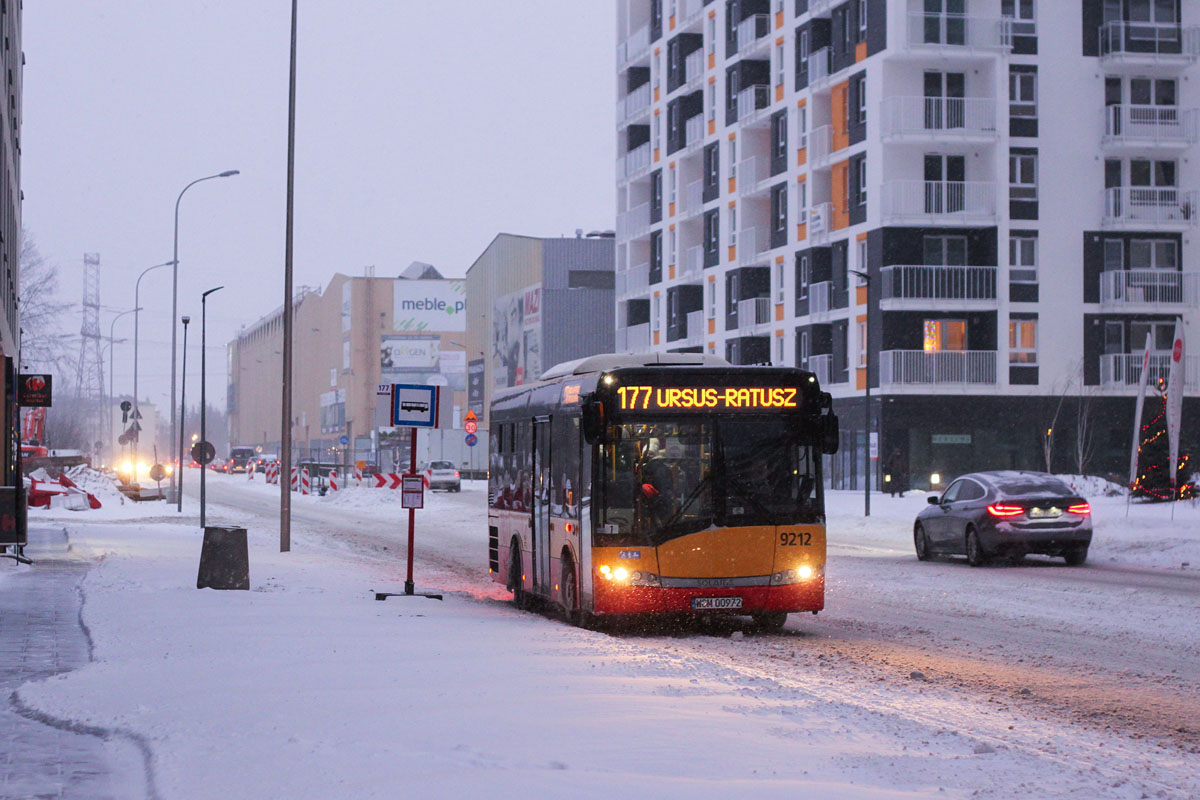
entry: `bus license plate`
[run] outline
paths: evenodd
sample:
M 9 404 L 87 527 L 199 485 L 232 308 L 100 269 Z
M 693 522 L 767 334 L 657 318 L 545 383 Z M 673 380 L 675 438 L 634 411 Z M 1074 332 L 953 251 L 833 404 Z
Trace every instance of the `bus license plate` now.
M 691 606 L 693 610 L 736 609 L 742 608 L 742 597 L 701 597 L 693 598 L 691 602 Z

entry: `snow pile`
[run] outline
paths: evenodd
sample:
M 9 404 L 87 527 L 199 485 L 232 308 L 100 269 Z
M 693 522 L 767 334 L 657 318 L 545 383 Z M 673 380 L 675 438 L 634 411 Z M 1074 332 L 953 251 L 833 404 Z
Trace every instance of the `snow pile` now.
M 1063 474 L 1058 474 L 1057 477 L 1085 498 L 1102 497 L 1124 497 L 1127 493 L 1126 487 L 1098 476 Z
M 125 496 L 119 491 L 115 480 L 106 473 L 94 469 L 86 465 L 78 465 L 68 468 L 64 474 L 81 489 L 86 492 L 93 495 L 104 504 L 124 504 Z

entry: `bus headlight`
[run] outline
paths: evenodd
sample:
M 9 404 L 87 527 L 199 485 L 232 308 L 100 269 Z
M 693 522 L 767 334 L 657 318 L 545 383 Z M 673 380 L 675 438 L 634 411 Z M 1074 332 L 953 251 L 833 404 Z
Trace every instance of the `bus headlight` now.
M 662 585 L 659 576 L 653 573 L 636 570 L 631 572 L 623 567 L 612 568 L 606 565 L 602 565 L 597 569 L 605 580 L 623 583 L 633 586 L 647 586 L 658 587 Z
M 804 565 L 797 568 L 784 570 L 774 573 L 771 577 L 770 584 L 773 586 L 785 585 L 797 583 L 811 578 L 820 572 L 807 565 Z
M 661 584 L 659 576 L 653 573 L 635 570 L 630 576 L 629 582 L 631 586 L 659 587 Z

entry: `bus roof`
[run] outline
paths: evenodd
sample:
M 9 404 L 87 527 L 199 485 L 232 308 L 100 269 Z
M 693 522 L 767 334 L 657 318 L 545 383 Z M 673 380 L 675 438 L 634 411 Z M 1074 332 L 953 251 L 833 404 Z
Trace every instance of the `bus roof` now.
M 683 365 L 730 366 L 729 362 L 717 356 L 700 353 L 642 353 L 640 354 L 599 354 L 558 364 L 550 368 L 543 373 L 540 380 L 547 381 L 571 375 L 580 375 L 631 367 Z

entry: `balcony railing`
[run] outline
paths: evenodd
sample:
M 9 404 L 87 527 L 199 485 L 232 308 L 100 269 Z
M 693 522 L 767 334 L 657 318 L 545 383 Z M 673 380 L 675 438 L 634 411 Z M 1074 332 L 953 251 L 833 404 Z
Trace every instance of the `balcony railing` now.
M 995 112 L 995 100 L 991 98 L 967 98 L 894 96 L 885 99 L 881 105 L 882 133 L 884 137 L 899 136 L 939 137 L 952 136 L 964 137 L 975 136 L 993 137 L 997 135 Z
M 1100 275 L 1100 303 L 1108 305 L 1180 305 L 1190 307 L 1200 306 L 1200 272 L 1182 272 L 1166 269 L 1108 270 Z
M 769 87 L 765 85 L 754 85 L 742 89 L 737 96 L 737 118 L 740 123 L 744 124 L 766 109 L 770 103 L 770 96 Z
M 766 226 L 761 226 L 741 230 L 736 233 L 736 255 L 741 266 L 759 265 L 766 263 L 761 255 L 769 249 L 770 233 Z
M 997 360 L 995 351 L 953 351 L 894 350 L 880 352 L 880 381 L 882 385 L 943 385 L 950 384 L 973 385 L 992 385 L 996 383 L 996 370 Z
M 808 81 L 810 88 L 822 82 L 830 76 L 830 48 L 824 47 L 810 53 L 808 61 Z
M 832 361 L 832 355 L 828 354 L 822 354 L 818 355 L 812 355 L 808 357 L 807 369 L 816 375 L 819 385 L 823 387 L 829 384 L 830 380 Z
M 687 248 L 685 252 L 680 275 L 681 279 L 686 280 L 692 280 L 697 279 L 703 274 L 704 249 L 702 245 L 698 245 Z
M 686 335 L 683 340 L 686 346 L 695 346 L 704 344 L 706 324 L 703 310 L 696 310 L 688 313 L 686 317 Z
M 698 19 L 704 9 L 704 4 L 705 0 L 681 0 L 679 11 L 679 28 L 685 29 Z
M 619 296 L 629 296 L 643 293 L 649 288 L 649 274 L 650 266 L 649 262 L 643 262 L 624 271 L 617 271 L 616 278 L 615 293 Z
M 681 215 L 690 216 L 700 213 L 703 208 L 703 180 L 697 180 L 688 184 L 685 188 L 682 194 L 682 203 Z
M 698 113 L 688 118 L 685 122 L 685 147 L 698 143 L 704 138 L 704 120 L 702 114 Z
M 822 318 L 827 317 L 831 310 L 832 281 L 823 281 L 810 284 L 809 289 L 809 316 L 816 318 Z
M 690 84 L 701 79 L 705 70 L 705 59 L 702 47 L 698 48 L 687 55 L 685 59 L 684 70 L 684 84 Z
M 650 143 L 646 142 L 625 154 L 621 162 L 619 173 L 621 178 L 631 178 L 648 169 L 651 161 L 651 150 Z
M 1107 387 L 1136 386 L 1141 377 L 1143 353 L 1134 354 L 1109 354 L 1100 356 L 1100 385 Z M 1151 352 L 1148 366 L 1151 385 L 1158 387 L 1160 380 L 1164 386 L 1169 380 L 1171 352 Z M 1200 369 L 1200 356 L 1185 356 L 1183 362 L 1186 389 L 1194 389 L 1200 386 L 1200 381 L 1197 376 Z
M 762 326 L 769 325 L 772 321 L 770 297 L 758 297 L 738 301 L 738 331 L 750 331 Z
M 960 266 L 899 265 L 882 267 L 880 273 L 881 300 L 888 306 L 907 305 L 901 301 L 912 300 L 920 301 L 937 300 L 939 305 L 956 301 L 967 303 L 974 301 L 995 301 L 997 296 L 997 268 L 989 266 Z
M 650 34 L 649 25 L 645 25 L 633 33 L 617 45 L 617 63 L 622 66 L 642 54 L 648 49 L 650 42 Z
M 955 48 L 996 50 L 1009 48 L 1011 44 L 1012 20 L 1007 18 L 974 17 L 948 13 L 923 13 L 918 12 L 908 14 L 908 46 L 913 47 Z
M 885 218 L 896 220 L 927 217 L 935 217 L 941 222 L 959 221 L 963 222 L 994 219 L 996 215 L 995 183 L 988 181 L 945 181 L 894 180 L 883 183 L 883 214 Z
M 634 208 L 617 215 L 616 238 L 620 240 L 635 238 L 640 234 L 648 231 L 650 224 L 650 202 L 645 202 Z
M 737 163 L 737 186 L 738 194 L 742 196 L 752 195 L 766 188 L 771 178 L 770 171 L 770 162 L 768 158 L 759 156 L 752 156 Z
M 1103 192 L 1103 224 L 1108 225 L 1136 225 L 1155 224 L 1183 228 L 1195 227 L 1197 214 L 1197 193 L 1173 187 L 1112 187 Z
M 758 41 L 767 36 L 770 30 L 770 18 L 768 14 L 755 14 L 746 18 L 739 23 L 737 29 L 737 54 L 743 56 L 754 50 Z
M 649 348 L 649 332 L 650 326 L 648 322 L 623 328 L 616 329 L 615 343 L 617 352 L 632 353 L 646 352 Z
M 1104 132 L 1102 143 L 1162 146 L 1176 145 L 1181 147 L 1197 142 L 1197 118 L 1195 109 L 1181 109 L 1175 106 L 1161 106 L 1121 104 L 1106 107 L 1103 112 Z
M 1142 22 L 1111 21 L 1101 26 L 1099 32 L 1099 55 L 1102 60 L 1120 61 L 1125 60 L 1141 63 L 1171 63 L 1186 64 L 1196 60 L 1200 52 L 1200 27 Z
M 618 121 L 623 122 L 639 112 L 649 109 L 651 104 L 651 87 L 649 81 L 639 86 L 618 101 Z
M 811 167 L 815 168 L 826 165 L 831 155 L 831 125 L 824 125 L 813 129 L 808 138 L 808 161 Z

